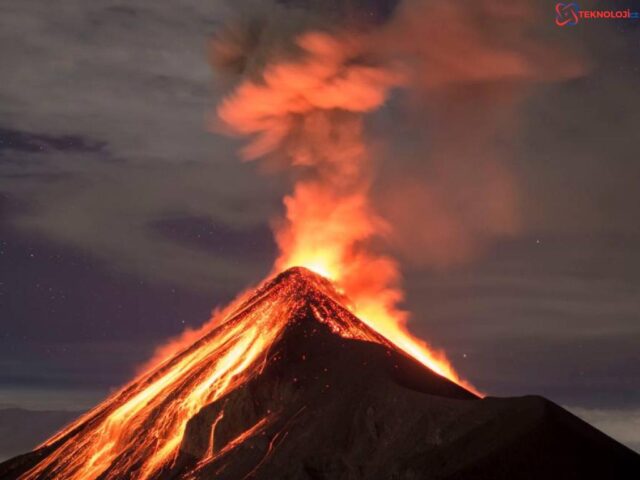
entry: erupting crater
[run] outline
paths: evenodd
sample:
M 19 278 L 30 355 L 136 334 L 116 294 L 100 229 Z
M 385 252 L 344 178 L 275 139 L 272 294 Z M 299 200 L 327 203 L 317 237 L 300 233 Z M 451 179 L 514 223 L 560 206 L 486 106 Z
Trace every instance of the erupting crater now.
M 251 294 L 244 295 L 221 321 L 195 342 L 149 370 L 35 450 L 0 465 L 0 479 L 46 480 L 241 479 L 433 479 L 612 478 L 630 468 L 640 470 L 637 455 L 552 403 L 539 397 L 504 399 L 482 398 L 427 368 L 354 316 L 343 304 L 345 300 L 325 278 L 297 266 L 283 272 Z

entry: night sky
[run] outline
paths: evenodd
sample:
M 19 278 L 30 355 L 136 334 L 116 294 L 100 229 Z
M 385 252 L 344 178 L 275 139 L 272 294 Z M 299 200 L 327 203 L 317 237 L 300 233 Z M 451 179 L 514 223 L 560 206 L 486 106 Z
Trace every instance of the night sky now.
M 281 212 L 281 198 L 289 185 L 277 177 L 259 175 L 256 165 L 237 161 L 237 141 L 206 131 L 206 119 L 221 94 L 206 59 L 206 42 L 219 23 L 224 1 L 155 2 L 6 0 L 0 6 L 0 404 L 32 409 L 84 410 L 129 379 L 158 346 L 188 326 L 197 327 L 238 292 L 264 278 L 276 254 L 269 221 Z M 542 86 L 526 99 L 510 162 L 520 182 L 524 227 L 518 235 L 493 242 L 471 261 L 453 268 L 434 268 L 401 259 L 412 331 L 445 352 L 462 375 L 490 395 L 541 394 L 568 408 L 635 448 L 640 448 L 640 170 L 637 141 L 640 124 L 640 22 L 594 22 L 560 30 L 553 22 L 553 2 L 547 2 L 546 15 L 539 19 L 552 42 L 584 59 L 589 70 L 581 77 Z M 398 130 L 388 150 L 401 151 L 409 141 L 396 121 L 393 101 L 371 119 L 371 129 Z M 376 15 L 387 15 L 382 1 L 375 3 Z M 640 2 L 615 2 L 616 7 L 638 6 Z

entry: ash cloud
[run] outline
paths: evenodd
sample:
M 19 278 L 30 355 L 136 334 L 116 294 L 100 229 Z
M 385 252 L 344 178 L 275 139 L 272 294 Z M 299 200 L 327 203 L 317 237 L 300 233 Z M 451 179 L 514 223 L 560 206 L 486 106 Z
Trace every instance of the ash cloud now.
M 269 55 L 274 41 L 290 55 L 289 37 L 309 27 L 357 25 L 356 29 L 381 32 L 402 24 L 403 12 L 420 10 L 425 13 L 405 16 L 409 41 L 388 41 L 387 50 L 402 48 L 413 64 L 415 80 L 411 93 L 395 91 L 387 105 L 366 122 L 380 167 L 372 189 L 380 212 L 396 227 L 390 243 L 408 261 L 431 265 L 454 265 L 471 258 L 497 237 L 540 232 L 580 235 L 608 232 L 625 235 L 638 235 L 635 206 L 640 200 L 633 181 L 639 174 L 632 141 L 638 120 L 637 72 L 633 71 L 633 31 L 619 35 L 606 26 L 567 32 L 550 24 L 545 6 L 537 6 L 538 15 L 522 15 L 532 4 L 517 2 L 400 2 L 359 2 L 353 10 L 344 2 L 288 2 L 272 3 L 241 2 L 245 12 L 253 12 L 253 34 L 240 39 L 240 48 L 226 52 L 227 83 L 240 72 L 260 70 L 260 64 L 245 64 L 247 48 L 253 63 Z M 0 168 L 1 192 L 30 206 L 10 216 L 15 226 L 95 254 L 120 271 L 208 290 L 226 278 L 215 270 L 229 267 L 222 257 L 188 247 L 153 233 L 153 225 L 177 213 L 250 230 L 275 214 L 284 185 L 270 177 L 268 183 L 251 175 L 252 168 L 235 163 L 233 143 L 205 132 L 203 117 L 216 99 L 211 92 L 211 72 L 205 63 L 207 38 L 236 9 L 223 2 L 189 2 L 178 7 L 168 2 L 122 4 L 116 1 L 99 4 L 64 0 L 53 6 L 39 0 L 6 1 L 2 8 L 2 50 L 6 73 L 0 89 L 2 126 L 15 131 L 55 138 L 69 136 L 99 142 L 109 153 L 108 162 L 100 152 L 48 152 L 35 154 L 7 152 Z M 589 49 L 591 68 L 584 77 L 566 82 L 551 82 L 563 66 L 557 46 L 572 53 Z M 498 71 L 508 79 L 472 79 L 496 59 L 481 52 L 482 32 L 491 32 L 498 21 L 501 31 L 488 42 L 510 66 Z M 436 76 L 440 85 L 456 73 L 467 77 L 465 84 L 452 85 L 443 96 L 427 79 L 430 62 L 445 72 Z M 418 213 L 426 212 L 437 228 L 425 228 L 410 236 L 413 218 L 405 213 L 407 204 Z M 517 34 L 523 20 L 537 34 L 533 37 L 554 46 L 544 54 Z M 255 267 L 239 263 L 245 279 L 256 276 Z M 524 100 L 531 83 L 543 84 Z M 269 23 L 265 10 L 283 18 Z M 474 62 L 456 63 L 456 58 L 476 57 Z M 216 78 L 217 90 L 224 88 L 223 78 Z M 461 36 L 447 39 L 447 28 Z M 443 126 L 435 119 L 445 113 Z M 522 114 L 514 118 L 516 106 Z
M 586 71 L 585 62 L 566 49 L 557 47 L 552 40 L 541 35 L 539 10 L 533 2 L 521 1 L 506 3 L 493 0 L 455 3 L 408 0 L 402 4 L 382 36 L 381 49 L 388 55 L 400 55 L 408 65 L 410 83 L 393 116 L 404 131 L 392 130 L 405 140 L 405 145 L 395 143 L 384 160 L 378 197 L 381 209 L 394 228 L 392 242 L 402 255 L 413 264 L 442 268 L 458 265 L 472 259 L 497 240 L 514 236 L 526 229 L 527 219 L 521 208 L 521 182 L 514 168 L 516 151 L 513 139 L 517 136 L 523 119 L 523 104 L 536 89 L 547 83 L 561 82 L 582 76 Z
M 261 14 L 230 23 L 212 42 L 212 65 L 242 82 L 223 102 L 217 112 L 231 133 L 251 138 L 242 155 L 247 159 L 267 156 L 272 166 L 284 162 L 293 166 L 293 178 L 306 175 L 337 186 L 341 184 L 353 189 L 353 180 L 369 196 L 370 183 L 374 182 L 374 200 L 390 228 L 379 228 L 390 248 L 414 264 L 442 268 L 468 261 L 497 239 L 514 236 L 523 230 L 519 183 L 513 167 L 515 150 L 512 139 L 518 134 L 524 100 L 541 85 L 578 78 L 586 72 L 585 62 L 563 48 L 559 49 L 535 27 L 540 15 L 532 2 L 524 0 L 505 5 L 492 0 L 452 3 L 423 0 L 404 0 L 384 24 L 336 21 L 333 15 L 313 13 L 291 18 L 277 5 L 272 5 Z M 374 142 L 363 128 L 363 117 L 373 115 L 385 104 L 392 89 L 398 90 L 390 116 L 394 123 L 389 136 L 380 128 Z M 310 59 L 309 39 L 314 35 L 328 46 L 333 40 L 343 54 L 323 63 Z M 377 156 L 383 172 L 375 182 L 376 171 L 368 158 Z M 352 76 L 359 71 L 368 72 L 364 82 Z M 393 135 L 405 140 L 404 144 L 394 143 Z M 346 98 L 333 98 L 337 90 Z M 344 162 L 354 166 L 349 170 L 343 167 Z

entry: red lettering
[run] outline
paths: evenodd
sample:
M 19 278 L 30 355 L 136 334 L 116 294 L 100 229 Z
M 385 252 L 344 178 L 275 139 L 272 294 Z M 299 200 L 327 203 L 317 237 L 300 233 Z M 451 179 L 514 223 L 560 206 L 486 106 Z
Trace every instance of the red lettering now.
M 579 18 L 588 19 L 601 19 L 624 18 L 632 18 L 632 15 L 630 9 L 624 10 L 580 10 L 578 13 Z

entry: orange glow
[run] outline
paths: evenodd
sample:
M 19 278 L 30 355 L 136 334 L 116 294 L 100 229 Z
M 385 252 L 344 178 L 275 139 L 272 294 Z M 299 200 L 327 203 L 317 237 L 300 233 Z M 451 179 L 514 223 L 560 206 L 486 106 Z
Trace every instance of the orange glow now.
M 398 286 L 399 272 L 396 264 L 391 258 L 375 254 L 362 247 L 364 241 L 377 233 L 384 232 L 386 225 L 369 210 L 365 193 L 352 194 L 348 197 L 335 198 L 324 190 L 322 184 L 301 183 L 297 185 L 293 196 L 284 199 L 289 223 L 275 235 L 282 252 L 274 267 L 276 272 L 295 266 L 303 266 L 331 280 L 350 302 L 350 307 L 354 314 L 387 339 L 437 373 L 478 394 L 470 384 L 460 378 L 442 353 L 434 351 L 423 341 L 414 337 L 406 328 L 407 313 L 398 309 L 397 304 L 404 297 Z
M 470 385 L 461 380 L 444 356 L 410 334 L 406 326 L 408 315 L 398 307 L 403 298 L 398 265 L 393 258 L 379 253 L 372 246 L 375 240 L 390 236 L 391 228 L 372 208 L 369 189 L 373 169 L 370 149 L 364 133 L 363 115 L 382 107 L 390 89 L 403 83 L 403 76 L 386 66 L 362 61 L 366 57 L 367 39 L 351 34 L 333 35 L 311 32 L 298 37 L 297 44 L 303 53 L 297 58 L 271 62 L 265 68 L 260 82 L 250 78 L 241 82 L 219 106 L 217 115 L 233 133 L 247 137 L 250 141 L 243 151 L 245 159 L 276 158 L 289 164 L 290 169 L 300 176 L 291 195 L 285 197 L 286 221 L 277 223 L 275 235 L 281 253 L 274 267 L 274 273 L 293 266 L 303 266 L 333 281 L 340 292 L 350 298 L 352 311 L 371 327 L 434 371 L 473 391 Z

